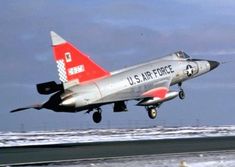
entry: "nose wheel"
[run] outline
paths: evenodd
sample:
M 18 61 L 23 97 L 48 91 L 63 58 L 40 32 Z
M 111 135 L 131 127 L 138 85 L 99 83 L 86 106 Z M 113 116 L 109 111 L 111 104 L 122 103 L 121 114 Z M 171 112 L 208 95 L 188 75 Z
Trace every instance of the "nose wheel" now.
M 185 94 L 182 88 L 179 92 L 179 97 L 181 100 L 185 99 Z
M 93 121 L 96 123 L 100 123 L 102 119 L 102 114 L 101 113 L 102 111 L 99 107 L 96 112 L 93 113 Z
M 181 100 L 185 99 L 185 94 L 183 89 L 182 88 L 182 83 L 179 83 L 178 85 L 180 89 L 179 93 L 179 97 Z

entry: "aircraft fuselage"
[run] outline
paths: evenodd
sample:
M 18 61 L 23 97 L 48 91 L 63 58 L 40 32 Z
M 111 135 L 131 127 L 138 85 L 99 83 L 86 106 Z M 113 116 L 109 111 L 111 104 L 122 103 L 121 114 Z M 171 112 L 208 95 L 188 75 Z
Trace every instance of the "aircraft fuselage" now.
M 87 110 L 88 113 L 94 110 L 93 118 L 94 122 L 99 123 L 101 120 L 101 106 L 107 104 L 114 103 L 113 111 L 117 112 L 128 111 L 125 102 L 131 100 L 136 100 L 138 106 L 144 106 L 148 112 L 149 117 L 153 119 L 157 114 L 157 108 L 163 103 L 179 96 L 180 100 L 185 98 L 185 94 L 181 86 L 184 81 L 197 77 L 210 71 L 217 67 L 219 63 L 215 61 L 195 59 L 191 59 L 186 53 L 179 51 L 158 59 L 112 72 L 106 70 L 97 64 L 86 55 L 54 32 L 51 32 L 52 46 L 61 84 L 58 84 L 53 81 L 37 84 L 37 89 L 40 94 L 47 95 L 52 94 L 48 101 L 44 103 L 32 105 L 13 110 L 10 112 L 16 112 L 32 108 L 40 110 L 44 108 L 59 112 L 76 112 L 84 110 Z M 170 86 L 177 84 L 181 90 L 171 90 Z
M 68 89 L 70 91 L 70 97 L 63 101 L 59 106 L 63 106 L 63 111 L 67 107 L 71 110 L 77 111 L 82 110 L 87 107 L 88 109 L 92 105 L 98 106 L 107 103 L 111 103 L 116 101 L 137 100 L 146 92 L 157 87 L 161 87 L 162 83 L 169 81 L 169 86 L 176 84 L 181 83 L 186 80 L 196 77 L 208 72 L 213 69 L 210 64 L 210 61 L 204 60 L 195 60 L 178 58 L 175 53 L 168 56 L 139 65 L 127 68 L 120 71 L 113 72 L 111 76 L 93 81 L 88 83 L 84 83 L 79 85 L 80 86 L 76 85 Z M 66 96 L 66 92 L 61 95 L 61 97 Z

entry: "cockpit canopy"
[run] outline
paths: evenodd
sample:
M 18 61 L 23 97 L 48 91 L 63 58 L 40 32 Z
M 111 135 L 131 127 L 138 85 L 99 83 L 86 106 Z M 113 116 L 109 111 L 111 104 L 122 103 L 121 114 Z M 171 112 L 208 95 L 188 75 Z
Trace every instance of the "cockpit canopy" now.
M 183 59 L 190 59 L 190 56 L 186 54 L 186 53 L 182 51 L 179 51 L 175 53 L 178 58 Z

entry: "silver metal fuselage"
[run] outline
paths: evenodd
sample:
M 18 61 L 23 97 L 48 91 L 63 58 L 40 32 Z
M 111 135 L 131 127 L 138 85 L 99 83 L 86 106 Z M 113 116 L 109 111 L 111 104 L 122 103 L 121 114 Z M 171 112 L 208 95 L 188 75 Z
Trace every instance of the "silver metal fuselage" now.
M 162 58 L 145 63 L 137 65 L 117 71 L 112 72 L 111 76 L 92 81 L 88 83 L 83 83 L 70 87 L 61 95 L 62 101 L 61 106 L 75 109 L 77 111 L 85 110 L 87 106 L 97 105 L 97 106 L 110 103 L 119 101 L 136 100 L 140 100 L 144 98 L 143 94 L 148 91 L 155 88 L 162 87 L 170 86 L 198 76 L 210 71 L 211 67 L 209 61 L 205 60 L 197 60 L 186 58 L 179 57 L 177 53 L 172 54 Z

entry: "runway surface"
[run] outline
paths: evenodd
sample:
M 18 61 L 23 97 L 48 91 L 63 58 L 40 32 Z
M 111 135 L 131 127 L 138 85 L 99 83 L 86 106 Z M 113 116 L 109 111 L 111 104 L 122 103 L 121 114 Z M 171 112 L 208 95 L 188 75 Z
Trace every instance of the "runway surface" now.
M 138 140 L 144 140 L 167 139 L 181 138 L 204 137 L 231 136 L 235 136 L 235 126 L 221 126 L 217 127 L 157 127 L 151 128 L 129 129 L 95 129 L 81 130 L 77 129 L 73 130 L 68 130 L 46 131 L 33 131 L 20 133 L 16 132 L 0 132 L 0 147 L 9 146 L 39 145 L 50 144 L 73 143 L 95 142 L 110 141 L 115 141 Z
M 65 163 L 57 163 L 46 165 L 43 166 L 74 167 L 111 167 L 109 166 L 116 167 L 180 167 L 180 165 L 184 160 L 185 167 L 234 167 L 235 165 L 235 152 L 216 152 L 210 153 L 205 152 L 201 153 L 197 153 L 177 154 L 157 155 L 139 156 L 137 156 L 124 158 L 106 159 L 97 160 L 81 161 L 80 161 Z

